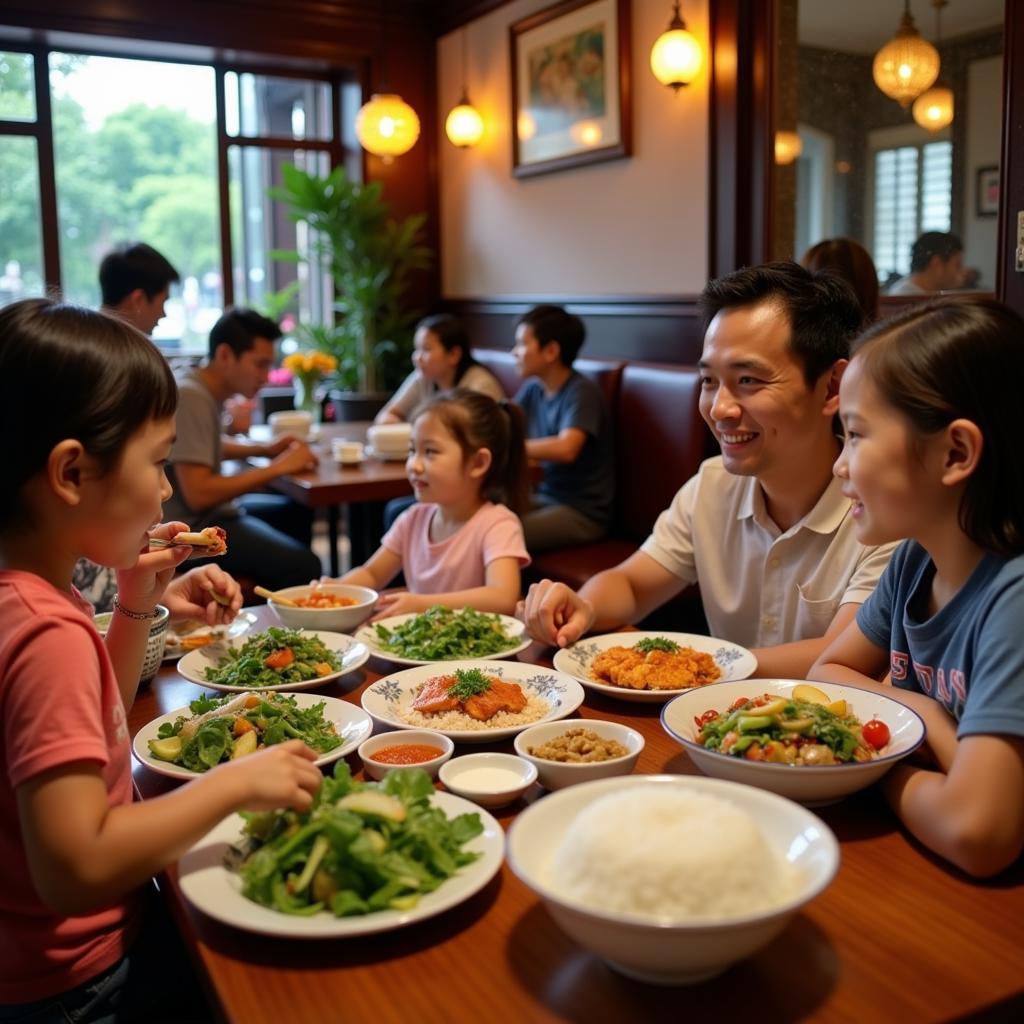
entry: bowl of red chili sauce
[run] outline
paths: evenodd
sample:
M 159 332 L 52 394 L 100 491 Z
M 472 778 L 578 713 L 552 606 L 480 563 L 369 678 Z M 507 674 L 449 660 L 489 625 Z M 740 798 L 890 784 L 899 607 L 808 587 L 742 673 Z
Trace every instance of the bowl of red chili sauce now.
M 454 750 L 454 743 L 443 734 L 429 730 L 399 730 L 375 735 L 364 741 L 357 750 L 367 775 L 372 779 L 381 780 L 389 771 L 402 767 L 417 767 L 427 772 L 432 778 L 436 778 L 439 768 L 451 757 Z

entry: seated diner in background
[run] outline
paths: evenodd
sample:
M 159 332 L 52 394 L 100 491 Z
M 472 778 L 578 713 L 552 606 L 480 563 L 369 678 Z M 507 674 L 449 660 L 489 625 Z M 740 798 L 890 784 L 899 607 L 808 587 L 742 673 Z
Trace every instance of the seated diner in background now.
M 341 577 L 341 582 L 382 590 L 402 570 L 410 590 L 382 596 L 377 606 L 377 617 L 424 611 L 435 604 L 512 614 L 520 593 L 520 569 L 530 564 L 517 511 L 526 503 L 528 480 L 521 411 L 506 400 L 499 402 L 477 392 L 457 387 L 430 400 L 415 414 L 407 471 L 417 502 L 399 516 L 370 560 Z
M 178 377 L 177 435 L 167 469 L 175 490 L 165 509 L 167 517 L 190 523 L 194 531 L 210 525 L 225 525 L 232 539 L 227 552 L 217 563 L 235 575 L 257 580 L 273 590 L 305 582 L 321 574 L 320 560 L 311 550 L 312 512 L 282 496 L 255 492 L 279 477 L 316 468 L 317 457 L 305 442 L 286 435 L 264 444 L 222 437 L 223 402 L 235 393 L 252 398 L 266 382 L 274 357 L 274 343 L 281 333 L 276 323 L 251 310 L 236 309 L 225 312 L 210 331 L 208 362 Z M 270 458 L 269 465 L 229 475 L 222 474 L 221 459 L 242 459 L 255 456 Z
M 821 240 L 806 251 L 800 261 L 801 265 L 810 272 L 828 271 L 837 275 L 851 286 L 862 310 L 865 325 L 878 320 L 879 306 L 879 280 L 876 267 L 869 253 L 860 243 L 847 237 Z
M 919 236 L 912 245 L 910 273 L 889 286 L 885 292 L 892 296 L 917 296 L 964 288 L 968 273 L 963 266 L 963 244 L 957 236 L 947 232 L 929 231 Z
M 180 280 L 178 272 L 162 254 L 147 244 L 138 242 L 119 246 L 105 255 L 100 264 L 99 275 L 102 302 L 101 311 L 118 317 L 149 336 L 163 317 L 170 286 Z
M 527 547 L 532 552 L 595 541 L 606 535 L 612 516 L 615 484 L 611 421 L 606 402 L 597 385 L 572 367 L 586 337 L 583 322 L 559 306 L 541 305 L 530 310 L 517 321 L 513 351 L 518 371 L 525 381 L 514 399 L 526 414 L 527 456 L 542 465 L 543 475 L 522 518 Z
M 958 301 L 917 306 L 869 331 L 841 381 L 840 409 L 847 440 L 834 472 L 854 504 L 855 530 L 863 544 L 881 544 L 904 538 L 877 587 L 842 633 L 834 637 L 809 674 L 812 678 L 878 689 L 908 705 L 924 719 L 932 764 L 900 762 L 883 778 L 883 792 L 907 828 L 928 848 L 974 876 L 991 876 L 1014 863 L 1024 848 L 1024 653 L 1019 634 L 1024 615 L 1024 475 L 1016 449 L 1019 381 L 1024 377 L 1024 320 L 995 301 Z M 877 682 L 888 673 L 891 686 Z
M 440 392 L 457 386 L 487 395 L 498 402 L 505 397 L 503 389 L 492 373 L 474 360 L 466 327 L 457 318 L 448 314 L 439 314 L 422 319 L 416 327 L 412 360 L 414 369 L 374 419 L 377 424 L 409 421 L 419 406 Z
M 520 614 L 536 640 L 565 647 L 590 630 L 603 630 L 638 621 L 690 585 L 698 582 L 711 635 L 754 649 L 760 675 L 802 678 L 824 648 L 850 621 L 876 585 L 895 545 L 863 546 L 856 538 L 850 503 L 831 471 L 842 444 L 834 432 L 840 380 L 863 315 L 849 286 L 831 273 L 813 274 L 789 261 L 743 269 L 708 283 L 700 299 L 707 325 L 700 364 L 702 371 L 701 413 L 721 446 L 723 455 L 706 460 L 660 516 L 642 548 L 615 568 L 597 574 L 577 592 L 547 579 L 531 586 Z

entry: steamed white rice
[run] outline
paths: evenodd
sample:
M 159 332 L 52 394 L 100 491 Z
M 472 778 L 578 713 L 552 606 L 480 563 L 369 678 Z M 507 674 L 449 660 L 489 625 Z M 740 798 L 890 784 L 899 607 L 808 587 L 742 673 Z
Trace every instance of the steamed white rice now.
M 700 792 L 641 785 L 603 796 L 580 812 L 555 855 L 550 874 L 552 887 L 565 899 L 596 909 L 666 921 L 684 921 L 692 918 L 721 919 L 763 912 L 788 901 L 797 894 L 797 871 L 770 845 L 752 815 L 724 799 Z

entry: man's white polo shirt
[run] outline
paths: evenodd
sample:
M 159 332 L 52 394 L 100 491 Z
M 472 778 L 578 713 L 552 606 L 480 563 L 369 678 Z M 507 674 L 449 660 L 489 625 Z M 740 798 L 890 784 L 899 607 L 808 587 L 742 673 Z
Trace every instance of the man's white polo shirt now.
M 754 649 L 823 636 L 841 604 L 862 603 L 874 589 L 897 544 L 866 547 L 856 541 L 849 500 L 841 494 L 841 482 L 835 477 L 807 515 L 783 534 L 769 516 L 757 478 L 733 475 L 726 470 L 720 456 L 704 461 L 697 474 L 678 491 L 669 508 L 662 512 L 641 550 L 686 583 L 699 583 L 711 634 Z

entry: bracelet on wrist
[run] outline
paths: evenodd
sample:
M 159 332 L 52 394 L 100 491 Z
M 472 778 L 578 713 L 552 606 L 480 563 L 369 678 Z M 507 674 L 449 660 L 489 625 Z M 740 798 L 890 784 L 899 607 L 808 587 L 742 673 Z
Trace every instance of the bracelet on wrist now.
M 155 610 L 148 612 L 138 612 L 125 608 L 121 603 L 117 594 L 115 594 L 113 600 L 114 611 L 129 619 L 140 621 L 146 621 L 154 619 L 158 616 L 159 612 Z

